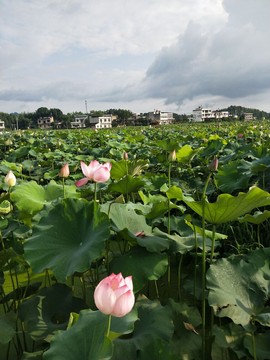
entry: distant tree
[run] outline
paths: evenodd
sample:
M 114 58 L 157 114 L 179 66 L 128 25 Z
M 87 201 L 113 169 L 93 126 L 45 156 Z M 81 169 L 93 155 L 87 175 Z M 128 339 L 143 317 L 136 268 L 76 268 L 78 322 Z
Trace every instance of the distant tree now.
M 0 120 L 4 121 L 5 124 L 5 128 L 12 129 L 13 122 L 15 118 L 16 117 L 12 114 L 9 114 L 4 112 L 0 112 Z
M 90 116 L 94 117 L 98 117 L 103 116 L 104 112 L 105 111 L 99 110 L 93 110 L 90 112 Z
M 18 128 L 21 129 L 26 129 L 30 128 L 31 122 L 31 116 L 30 116 L 27 114 L 26 114 L 23 113 L 18 115 Z
M 37 118 L 50 116 L 50 114 L 51 114 L 49 109 L 46 107 L 41 107 L 37 109 L 35 113 L 35 114 Z
M 258 120 L 266 119 L 270 119 L 270 113 L 256 109 L 243 107 L 241 106 L 234 106 L 232 105 L 227 108 L 223 110 L 227 111 L 226 110 L 234 117 L 235 116 L 237 116 L 239 120 L 244 120 L 244 113 L 252 113 L 255 119 L 256 118 Z
M 122 124 L 125 124 L 127 120 L 133 116 L 133 112 L 129 111 L 131 110 L 121 109 L 109 109 L 105 111 L 108 114 L 117 115 L 118 119 L 118 122 Z
M 187 115 L 185 114 L 181 114 L 173 113 L 174 118 L 175 122 L 175 123 L 184 122 L 188 122 L 189 120 Z
M 51 116 L 52 115 L 55 121 L 61 121 L 63 117 L 63 113 L 60 109 L 56 108 L 51 108 L 50 110 L 49 108 L 49 113 L 51 113 L 47 116 Z

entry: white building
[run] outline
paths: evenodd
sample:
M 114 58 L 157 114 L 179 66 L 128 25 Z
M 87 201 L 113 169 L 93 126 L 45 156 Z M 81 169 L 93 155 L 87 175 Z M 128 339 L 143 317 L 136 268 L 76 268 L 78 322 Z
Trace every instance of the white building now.
M 250 121 L 254 120 L 254 118 L 253 113 L 244 113 L 244 120 L 246 121 Z
M 88 119 L 88 115 L 75 115 L 74 119 L 75 120 L 71 122 L 71 128 L 85 128 L 86 126 L 86 120 Z
M 0 121 L 0 131 L 3 131 L 5 128 L 5 122 L 1 120 Z
M 222 111 L 216 110 L 215 112 L 214 110 L 215 118 L 217 119 L 221 119 L 228 118 L 229 116 L 229 112 L 227 111 Z
M 218 119 L 228 118 L 229 116 L 229 112 L 227 111 L 221 111 L 217 110 L 213 111 L 209 108 L 204 108 L 201 106 L 200 106 L 194 110 L 193 111 L 193 115 L 190 121 L 197 122 L 212 121 Z
M 96 129 L 107 128 L 111 128 L 112 126 L 112 121 L 113 121 L 115 117 L 113 115 L 109 114 L 105 114 L 102 116 L 91 116 L 90 119 L 90 126 L 95 128 Z
M 37 123 L 39 128 L 43 129 L 47 129 L 52 128 L 52 124 L 54 121 L 54 120 L 53 116 L 48 116 L 50 117 L 42 117 L 38 119 Z
M 172 124 L 174 120 L 173 113 L 171 112 L 163 112 L 159 110 L 154 110 L 153 112 L 149 112 L 148 115 L 148 119 L 151 121 L 158 122 L 159 125 L 165 125 Z

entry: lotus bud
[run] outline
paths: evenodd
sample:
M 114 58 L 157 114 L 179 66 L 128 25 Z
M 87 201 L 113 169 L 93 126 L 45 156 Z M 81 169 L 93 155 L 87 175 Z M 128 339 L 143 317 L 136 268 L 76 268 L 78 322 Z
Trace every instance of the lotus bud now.
M 209 164 L 209 169 L 212 171 L 217 171 L 218 167 L 218 159 L 215 155 L 214 158 L 210 165 Z
M 4 181 L 5 183 L 8 187 L 12 187 L 16 185 L 16 178 L 12 171 L 9 171 L 5 177 Z
M 124 278 L 121 273 L 115 275 L 114 273 L 100 281 L 96 288 L 94 292 L 94 300 L 97 308 L 103 313 L 107 315 L 111 315 L 117 317 L 122 317 L 129 313 L 132 309 L 134 305 L 135 301 L 135 297 L 133 292 L 133 288 L 132 275 Z
M 128 159 L 128 154 L 129 153 L 125 152 L 123 154 L 123 159 L 127 161 Z
M 174 149 L 169 155 L 168 159 L 169 159 L 170 162 L 172 162 L 176 161 L 176 152 Z
M 59 173 L 59 177 L 63 178 L 67 178 L 70 174 L 69 165 L 66 163 L 61 169 Z

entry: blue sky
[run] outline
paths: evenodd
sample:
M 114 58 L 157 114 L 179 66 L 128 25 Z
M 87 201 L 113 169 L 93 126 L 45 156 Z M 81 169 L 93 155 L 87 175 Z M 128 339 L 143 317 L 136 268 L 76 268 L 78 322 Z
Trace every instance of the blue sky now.
M 168 110 L 180 113 L 191 113 L 194 108 L 201 105 L 215 109 L 235 105 L 258 108 L 270 112 L 270 49 L 268 45 L 270 32 L 270 1 L 266 0 L 101 0 L 0 0 L 1 19 L 0 28 L 0 112 L 31 112 L 42 106 L 61 109 L 65 113 L 85 110 L 85 99 L 89 110 L 105 110 L 111 108 L 123 108 L 138 112 L 146 112 L 155 109 Z

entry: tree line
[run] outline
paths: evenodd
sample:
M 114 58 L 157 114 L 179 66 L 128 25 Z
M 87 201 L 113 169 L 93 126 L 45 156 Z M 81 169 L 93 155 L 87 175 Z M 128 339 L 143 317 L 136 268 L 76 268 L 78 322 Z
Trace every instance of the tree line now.
M 37 123 L 39 118 L 53 116 L 55 124 L 61 123 L 61 128 L 71 128 L 71 123 L 76 115 L 86 115 L 81 112 L 74 112 L 65 114 L 58 108 L 39 107 L 35 112 L 23 113 L 10 113 L 0 112 L 0 120 L 4 121 L 6 129 L 21 129 L 38 128 Z M 147 113 L 143 113 L 135 118 L 132 111 L 125 109 L 109 109 L 105 111 L 99 110 L 93 110 L 88 114 L 92 116 L 101 116 L 104 114 L 111 114 L 117 116 L 117 121 L 113 122 L 115 126 L 120 125 L 129 125 L 133 126 L 137 125 L 142 126 L 149 125 L 149 122 L 147 118 Z M 240 106 L 234 106 L 232 105 L 221 111 L 228 111 L 232 115 L 232 119 L 235 119 L 235 115 L 240 120 L 244 120 L 244 113 L 252 113 L 255 119 L 259 120 L 266 119 L 270 119 L 270 113 L 256 109 L 248 108 Z M 188 121 L 188 116 L 185 114 L 180 114 L 174 113 L 174 120 L 176 123 Z

